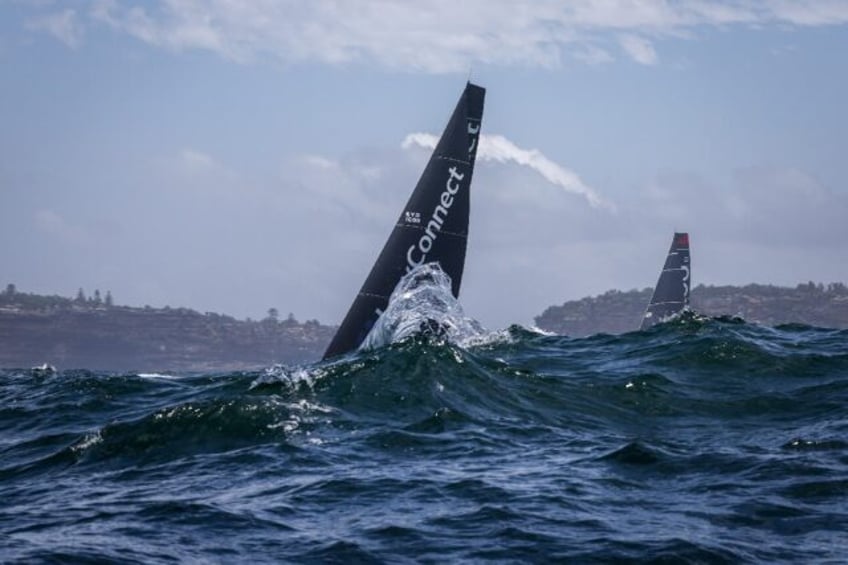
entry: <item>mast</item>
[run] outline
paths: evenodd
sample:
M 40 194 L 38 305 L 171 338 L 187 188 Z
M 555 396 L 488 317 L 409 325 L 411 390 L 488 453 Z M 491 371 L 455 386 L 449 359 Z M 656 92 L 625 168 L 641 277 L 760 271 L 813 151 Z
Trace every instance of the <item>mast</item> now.
M 416 266 L 429 262 L 438 262 L 443 270 L 452 279 L 452 292 L 455 297 L 459 296 L 467 244 L 470 205 L 470 188 L 478 143 L 486 89 L 468 82 L 432 155 L 389 237 L 324 355 L 324 359 L 351 351 L 359 346 L 387 305 L 391 293 L 404 274 Z
M 688 306 L 691 282 L 689 237 L 687 233 L 675 233 L 663 268 L 661 272 L 653 294 L 642 320 L 640 329 L 646 329 L 680 312 Z

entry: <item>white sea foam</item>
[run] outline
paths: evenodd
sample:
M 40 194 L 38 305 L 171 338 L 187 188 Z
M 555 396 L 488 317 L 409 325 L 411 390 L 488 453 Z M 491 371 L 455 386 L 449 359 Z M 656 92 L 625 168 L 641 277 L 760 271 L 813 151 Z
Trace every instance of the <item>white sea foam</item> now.
M 142 378 L 153 379 L 176 379 L 179 377 L 172 375 L 156 373 L 138 373 L 138 377 Z
M 556 332 L 548 331 L 541 328 L 535 325 L 531 325 L 529 328 L 525 328 L 530 331 L 546 336 L 553 336 L 557 335 Z
M 416 334 L 426 334 L 461 345 L 468 341 L 485 336 L 486 332 L 476 320 L 465 316 L 461 306 L 451 292 L 451 279 L 437 263 L 427 263 L 414 268 L 401 279 L 392 293 L 387 308 L 381 315 L 361 345 L 359 349 L 372 349 L 396 342 Z
M 286 417 L 267 426 L 271 430 L 281 430 L 286 434 L 290 434 L 301 431 L 301 426 L 305 424 L 310 424 L 315 422 L 329 414 L 336 412 L 333 408 L 317 402 L 311 402 L 304 399 L 294 402 L 283 402 L 273 399 L 268 402 L 278 403 L 285 407 L 286 411 Z M 310 432 L 306 430 L 307 436 Z
M 250 390 L 259 386 L 269 384 L 282 384 L 292 387 L 296 387 L 302 384 L 312 388 L 317 380 L 323 377 L 327 372 L 321 368 L 314 368 L 308 369 L 301 367 L 287 367 L 279 364 L 266 368 L 264 374 L 259 377 L 250 384 Z
M 74 452 L 80 452 L 85 450 L 103 441 L 102 437 L 99 431 L 86 434 L 80 441 L 72 446 L 71 449 Z

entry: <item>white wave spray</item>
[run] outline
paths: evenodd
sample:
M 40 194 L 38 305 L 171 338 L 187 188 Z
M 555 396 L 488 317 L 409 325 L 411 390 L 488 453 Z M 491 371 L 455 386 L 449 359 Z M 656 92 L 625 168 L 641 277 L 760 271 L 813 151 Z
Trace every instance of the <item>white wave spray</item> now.
M 399 281 L 390 298 L 387 308 L 381 315 L 361 345 L 359 349 L 372 349 L 393 343 L 413 335 L 421 335 L 462 345 L 484 338 L 485 331 L 477 321 L 465 316 L 461 306 L 451 292 L 451 279 L 437 263 L 428 263 L 419 266 L 409 272 Z

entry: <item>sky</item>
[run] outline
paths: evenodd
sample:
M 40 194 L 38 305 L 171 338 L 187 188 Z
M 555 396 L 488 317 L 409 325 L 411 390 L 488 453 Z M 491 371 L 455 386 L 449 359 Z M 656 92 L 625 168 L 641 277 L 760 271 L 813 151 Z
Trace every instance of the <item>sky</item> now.
M 66 296 L 111 291 L 116 304 L 184 307 L 261 320 L 271 308 L 328 324 L 339 324 L 392 228 L 468 78 L 488 89 L 474 181 L 468 255 L 460 300 L 467 314 L 491 329 L 532 322 L 546 307 L 613 289 L 627 290 L 654 286 L 674 231 L 690 232 L 693 284 L 778 284 L 848 281 L 848 1 L 552 0 L 314 0 L 0 1 L 0 284 L 14 283 L 20 291 Z

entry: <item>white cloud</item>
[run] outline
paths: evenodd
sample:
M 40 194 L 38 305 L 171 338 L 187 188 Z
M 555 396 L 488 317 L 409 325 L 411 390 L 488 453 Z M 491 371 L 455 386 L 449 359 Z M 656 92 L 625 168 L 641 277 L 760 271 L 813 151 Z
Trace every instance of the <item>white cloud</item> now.
M 202 152 L 188 148 L 183 150 L 181 155 L 183 164 L 189 172 L 204 172 L 213 169 L 216 165 L 212 157 Z
M 613 56 L 605 50 L 594 45 L 586 45 L 581 49 L 576 49 L 572 54 L 573 58 L 589 65 L 597 65 L 609 63 L 615 60 Z
M 179 153 L 176 163 L 176 170 L 184 179 L 184 186 L 190 188 L 198 188 L 204 190 L 219 190 L 237 192 L 244 188 L 243 181 L 238 174 L 205 152 L 192 148 L 185 148 Z
M 438 73 L 465 71 L 474 64 L 546 68 L 558 68 L 568 58 L 595 65 L 612 61 L 611 50 L 617 45 L 636 62 L 650 65 L 659 62 L 658 49 L 667 38 L 685 39 L 712 28 L 782 26 L 824 26 L 848 24 L 848 3 L 844 0 L 775 0 L 771 2 L 683 0 L 673 2 L 640 0 L 518 0 L 514 1 L 482 0 L 423 0 L 412 3 L 399 0 L 363 0 L 355 3 L 338 0 L 254 0 L 250 2 L 174 0 L 141 3 L 118 0 L 96 0 L 87 12 L 91 24 L 106 26 L 154 46 L 175 50 L 206 50 L 240 63 L 267 57 L 287 65 L 316 62 L 333 65 L 368 63 L 399 70 Z M 82 25 L 73 8 L 31 20 L 28 28 L 48 31 L 73 48 L 82 41 Z
M 592 207 L 614 210 L 614 206 L 599 195 L 596 190 L 586 185 L 577 174 L 551 160 L 537 149 L 523 149 L 501 135 L 485 135 L 480 136 L 480 144 L 477 154 L 477 160 L 490 161 L 502 163 L 513 163 L 533 170 L 550 183 L 563 189 L 568 192 L 583 196 Z M 430 149 L 435 149 L 439 137 L 425 133 L 414 133 L 406 136 L 401 146 L 407 148 L 414 145 Z
M 646 65 L 653 65 L 657 63 L 658 58 L 655 50 L 650 42 L 643 38 L 633 35 L 624 35 L 619 38 L 620 44 L 624 50 L 632 59 L 641 64 Z
M 338 163 L 326 157 L 318 155 L 305 155 L 303 158 L 304 164 L 320 169 L 327 170 L 334 170 L 338 168 Z
M 776 0 L 770 3 L 770 7 L 773 11 L 775 20 L 793 23 L 798 25 L 813 26 L 843 24 L 848 23 L 848 3 L 844 0 Z
M 77 16 L 76 10 L 71 9 L 66 9 L 60 12 L 57 12 L 29 20 L 26 25 L 27 29 L 47 32 L 71 48 L 76 48 L 81 44 L 83 36 L 83 27 Z
M 577 0 L 566 3 L 556 0 L 521 0 L 510 2 L 494 0 L 423 0 L 413 3 L 389 0 L 340 1 L 253 0 L 249 2 L 182 0 L 163 0 L 141 3 L 118 0 L 95 0 L 87 11 L 91 22 L 111 27 L 149 44 L 173 50 L 205 49 L 240 63 L 267 56 L 287 64 L 318 62 L 335 65 L 356 62 L 373 62 L 389 68 L 436 73 L 465 71 L 474 63 L 545 68 L 558 67 L 565 56 L 590 64 L 607 63 L 612 57 L 604 46 L 619 43 L 630 57 L 641 64 L 654 64 L 658 59 L 653 43 L 667 37 L 681 37 L 698 28 L 782 24 L 805 26 L 841 25 L 848 22 L 848 4 L 843 0 L 777 0 L 772 2 L 683 0 L 678 2 L 607 0 Z M 72 48 L 80 45 L 84 30 L 75 10 L 68 9 L 31 20 L 26 27 L 51 33 Z M 34 4 L 33 9 L 50 9 L 52 2 Z

